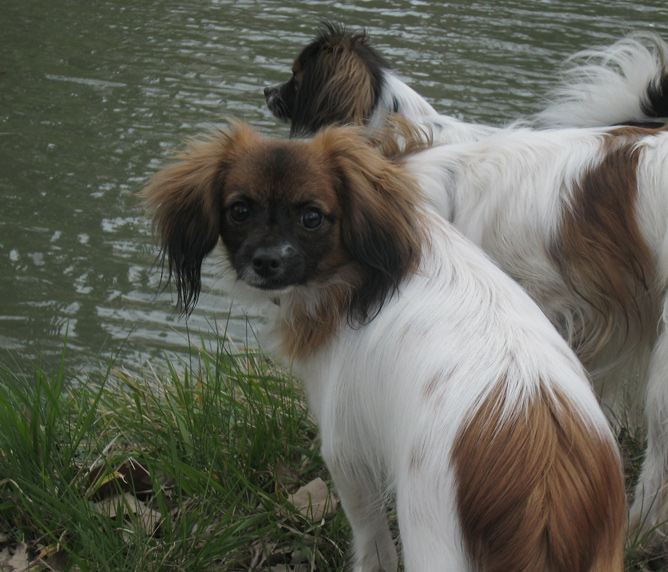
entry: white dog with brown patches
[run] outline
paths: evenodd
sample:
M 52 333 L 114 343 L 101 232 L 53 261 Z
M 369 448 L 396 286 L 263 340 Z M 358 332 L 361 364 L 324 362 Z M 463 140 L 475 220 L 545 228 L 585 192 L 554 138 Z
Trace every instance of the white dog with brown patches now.
M 648 444 L 631 511 L 631 532 L 643 536 L 657 527 L 664 532 L 668 513 L 668 311 L 668 129 L 653 130 L 627 127 L 621 128 L 541 131 L 517 129 L 498 133 L 479 143 L 433 147 L 408 156 L 402 166 L 416 178 L 429 203 L 524 287 L 571 344 L 591 374 L 598 393 L 613 421 L 633 418 L 633 412 L 645 413 Z
M 220 239 L 237 292 L 267 302 L 271 316 L 270 338 L 277 354 L 299 374 L 321 431 L 322 451 L 353 529 L 356 572 L 395 571 L 399 562 L 384 510 L 387 488 L 395 492 L 405 568 L 409 572 L 478 570 L 482 572 L 613 572 L 622 570 L 626 514 L 623 483 L 616 443 L 578 360 L 528 295 L 446 222 L 423 206 L 414 181 L 395 163 L 382 157 L 356 128 L 329 128 L 309 142 L 264 139 L 242 124 L 194 142 L 174 163 L 158 174 L 144 192 L 185 311 L 191 310 L 199 294 L 201 264 Z

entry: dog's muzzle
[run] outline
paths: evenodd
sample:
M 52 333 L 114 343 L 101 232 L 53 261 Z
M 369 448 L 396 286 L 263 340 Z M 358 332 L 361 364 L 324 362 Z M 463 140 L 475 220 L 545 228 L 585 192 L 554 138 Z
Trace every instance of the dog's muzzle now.
M 268 102 L 277 95 L 278 92 L 281 84 L 274 84 L 276 85 L 265 87 L 264 90 L 264 95 L 267 102 Z
M 282 84 L 279 83 L 272 86 L 265 87 L 264 90 L 265 101 L 268 108 L 276 118 L 283 122 L 287 122 L 289 118 L 285 103 L 281 100 L 280 91 Z
M 292 246 L 285 244 L 276 246 L 262 246 L 255 249 L 250 257 L 239 271 L 239 277 L 251 286 L 265 290 L 278 290 L 286 288 L 302 281 L 304 273 L 304 262 L 302 256 L 298 254 Z
M 264 90 L 264 94 L 266 103 L 269 108 L 273 113 L 273 107 L 277 106 L 276 105 L 276 99 L 278 95 L 280 86 L 282 84 L 274 84 L 276 85 L 265 87 Z

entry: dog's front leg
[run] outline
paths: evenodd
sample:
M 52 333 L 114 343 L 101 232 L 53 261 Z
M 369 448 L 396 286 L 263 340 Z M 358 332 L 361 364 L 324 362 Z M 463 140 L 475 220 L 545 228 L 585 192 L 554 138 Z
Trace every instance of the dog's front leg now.
M 668 369 L 668 326 L 664 322 L 662 331 L 655 345 L 650 363 L 646 402 L 646 409 L 648 440 L 645 458 L 636 488 L 634 501 L 630 511 L 630 530 L 632 538 L 636 536 L 650 545 L 660 542 L 667 544 L 665 537 L 668 530 L 668 380 L 665 373 Z
M 397 553 L 388 523 L 381 486 L 376 475 L 358 468 L 342 467 L 333 455 L 327 455 L 323 450 L 323 454 L 332 475 L 337 491 L 353 532 L 354 558 L 353 572 L 396 572 L 398 565 Z

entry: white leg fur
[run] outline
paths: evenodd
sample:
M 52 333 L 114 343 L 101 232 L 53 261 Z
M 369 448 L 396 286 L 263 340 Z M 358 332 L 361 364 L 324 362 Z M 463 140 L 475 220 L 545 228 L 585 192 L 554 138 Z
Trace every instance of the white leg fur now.
M 647 433 L 647 448 L 641 473 L 635 491 L 635 497 L 630 511 L 631 532 L 641 537 L 655 530 L 661 532 L 662 537 L 668 530 L 668 457 L 668 380 L 665 375 L 668 370 L 668 332 L 665 327 L 656 343 L 651 358 L 646 401 Z
M 323 454 L 335 482 L 338 494 L 352 529 L 353 535 L 354 572 L 396 572 L 398 565 L 398 556 L 388 523 L 383 495 L 377 484 L 361 475 L 359 467 L 348 471 L 337 469 L 337 463 L 332 461 L 324 450 Z
M 440 480 L 446 479 L 446 475 L 420 474 L 412 473 L 406 481 L 398 487 L 397 498 L 397 510 L 401 533 L 405 569 L 419 571 L 437 570 L 444 572 L 458 572 L 467 569 L 468 565 L 461 549 L 461 533 L 453 516 L 457 510 L 450 500 L 439 495 L 434 485 Z

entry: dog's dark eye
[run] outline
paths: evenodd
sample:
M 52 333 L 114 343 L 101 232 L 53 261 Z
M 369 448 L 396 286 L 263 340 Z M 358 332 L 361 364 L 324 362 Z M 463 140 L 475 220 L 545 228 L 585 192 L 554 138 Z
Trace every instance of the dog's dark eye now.
M 301 222 L 302 226 L 308 230 L 315 230 L 319 228 L 322 224 L 324 219 L 323 214 L 316 208 L 311 207 L 304 210 L 301 216 Z
M 241 223 L 247 220 L 250 214 L 250 210 L 247 204 L 243 202 L 237 202 L 232 204 L 229 208 L 229 216 L 232 221 L 236 223 Z

